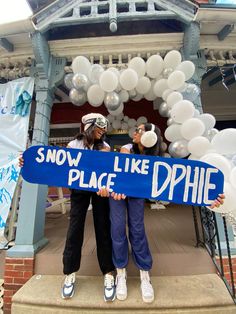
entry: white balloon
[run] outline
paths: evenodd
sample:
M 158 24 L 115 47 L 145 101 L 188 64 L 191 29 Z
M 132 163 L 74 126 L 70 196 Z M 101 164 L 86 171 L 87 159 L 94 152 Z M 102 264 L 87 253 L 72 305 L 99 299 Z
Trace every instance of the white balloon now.
M 172 156 L 168 153 L 164 153 L 164 157 L 169 158 Z
M 188 158 L 190 160 L 199 160 L 199 157 L 195 156 L 191 154 L 190 154 Z
M 149 78 L 145 77 L 140 77 L 142 78 L 139 78 L 136 88 L 137 92 L 142 95 L 147 93 L 151 87 L 151 82 Z
M 200 162 L 201 161 L 205 162 L 217 168 L 223 172 L 225 181 L 228 181 L 229 179 L 230 174 L 231 170 L 231 165 L 227 158 L 217 153 L 208 153 L 200 158 Z
M 218 152 L 225 155 L 230 154 L 235 154 L 236 152 L 236 129 L 232 128 L 228 128 L 221 131 L 214 136 L 211 143 L 212 143 L 213 148 Z
M 128 123 L 126 122 L 121 122 L 121 129 L 124 130 L 128 130 Z
M 196 117 L 196 118 L 200 116 L 200 111 L 197 109 L 195 109 L 194 113 L 194 117 Z
M 116 116 L 116 119 L 121 121 L 122 120 L 124 116 L 123 112 L 122 112 Z
M 230 182 L 235 189 L 236 189 L 236 167 L 235 167 L 231 170 L 230 177 Z
M 180 52 L 176 50 L 172 50 L 168 52 L 164 58 L 164 66 L 165 68 L 169 68 L 176 69 L 176 68 L 181 62 L 182 58 Z
M 140 101 L 143 97 L 143 95 L 141 94 L 137 94 L 136 96 L 131 99 L 136 102 Z
M 121 90 L 121 92 L 119 94 L 120 100 L 123 102 L 127 102 L 129 99 L 129 93 L 125 90 Z
M 179 71 L 175 70 L 177 71 L 172 72 L 169 76 L 167 80 L 168 87 L 171 89 L 176 90 L 177 90 L 184 84 L 185 80 L 185 76 L 183 72 Z
M 184 99 L 183 98 L 183 97 L 181 93 L 176 91 L 174 91 L 170 94 L 169 94 L 166 101 L 169 108 L 172 108 L 174 105 L 176 103 Z
M 128 126 L 131 128 L 135 126 L 136 126 L 137 121 L 134 119 L 129 119 L 128 122 Z
M 230 182 L 235 189 L 236 189 L 236 167 L 235 167 L 231 170 L 230 177 Z
M 172 142 L 176 141 L 180 139 L 183 139 L 183 136 L 182 136 L 180 131 L 181 127 L 181 125 L 179 124 L 173 124 L 171 125 L 167 128 L 166 129 L 164 133 L 165 138 L 170 142 Z
M 140 57 L 136 57 L 132 58 L 128 64 L 128 68 L 130 68 L 134 70 L 137 74 L 139 78 L 143 77 L 145 75 L 146 71 L 146 64 L 144 60 Z M 142 93 L 141 91 L 140 93 Z
M 136 72 L 132 69 L 127 69 L 123 71 L 120 76 L 120 83 L 123 89 L 130 91 L 131 90 L 135 88 L 138 82 L 138 76 Z
M 147 75 L 151 78 L 156 78 L 160 75 L 163 70 L 164 66 L 164 62 L 161 56 L 159 55 L 153 55 L 149 57 L 146 63 L 146 65 Z
M 121 127 L 121 121 L 119 120 L 114 120 L 112 123 L 112 127 L 117 130 L 118 129 L 122 128 Z
M 86 57 L 82 56 L 77 56 L 73 61 L 71 66 L 73 71 L 73 73 L 81 73 L 86 75 L 87 77 L 90 70 L 91 65 L 89 60 Z
M 104 71 L 103 67 L 99 64 L 94 64 L 90 67 L 88 75 L 89 79 L 93 84 L 97 84 L 99 81 L 99 79 L 101 75 Z
M 181 100 L 173 105 L 173 107 L 171 110 L 171 119 L 172 117 L 174 121 L 178 123 L 182 123 L 188 119 L 192 118 L 193 117 L 195 108 L 192 102 L 185 100 Z M 198 121 L 200 121 L 199 119 Z M 200 133 L 199 135 L 201 135 Z
M 207 207 L 213 211 L 220 213 L 227 213 L 233 211 L 235 208 L 236 210 L 236 189 L 231 185 L 227 182 L 224 182 L 224 189 L 225 199 L 223 204 L 218 207 L 216 207 L 212 209 L 207 206 Z
M 123 119 L 123 121 L 128 122 L 129 118 L 128 116 L 124 116 Z
M 195 156 L 200 157 L 201 157 L 206 154 L 207 151 L 211 148 L 211 144 L 209 140 L 206 138 L 202 136 L 198 136 L 191 139 L 188 144 L 188 148 L 189 152 Z
M 105 94 L 104 92 L 99 85 L 95 84 L 95 85 L 90 86 L 87 93 L 88 101 L 92 106 L 97 107 L 101 105 L 102 105 L 104 98 Z
M 187 82 L 193 75 L 195 71 L 195 66 L 193 62 L 187 60 L 182 62 L 177 66 L 176 70 L 178 70 L 182 71 L 185 75 L 185 78 Z
M 144 98 L 149 101 L 152 101 L 156 98 L 156 94 L 155 96 L 153 89 L 155 82 L 153 79 L 151 82 L 151 86 L 149 90 L 145 95 L 144 93 Z
M 136 128 L 134 127 L 133 127 L 129 129 L 129 137 L 132 138 L 133 138 L 134 133 Z
M 111 124 L 115 119 L 115 117 L 110 114 L 108 114 L 107 117 L 108 120 Z
M 215 117 L 212 115 L 208 113 L 203 113 L 205 114 L 200 114 L 197 118 L 201 120 L 204 123 L 205 127 L 206 130 L 210 130 L 210 129 L 214 128 L 216 121 Z
M 117 76 L 111 71 L 107 70 L 101 74 L 99 79 L 99 83 L 101 87 L 104 91 L 109 92 L 114 91 L 118 85 L 118 80 Z
M 188 119 L 184 122 L 183 123 L 181 127 L 181 133 L 184 138 L 188 140 L 190 140 L 194 138 L 195 137 L 200 136 L 204 133 L 205 129 L 203 122 L 196 118 L 190 118 L 192 119 Z
M 137 126 L 139 126 L 139 125 L 147 123 L 147 121 L 148 121 L 146 117 L 142 116 L 140 116 L 137 120 Z
M 161 97 L 163 93 L 166 89 L 168 89 L 167 79 L 161 79 L 157 81 L 156 81 L 153 87 L 153 91 L 154 93 L 157 97 Z
M 123 112 L 124 106 L 124 105 L 122 102 L 119 107 L 115 110 L 114 111 L 108 110 L 109 113 L 114 116 L 118 116 L 119 114 Z
M 107 68 L 109 69 L 107 70 L 113 72 L 117 77 L 119 81 L 120 72 L 117 68 L 113 67 L 109 67 L 111 68 Z
M 163 91 L 165 92 L 162 93 L 162 97 L 164 101 L 166 101 L 168 96 L 174 91 L 171 89 L 167 89 Z

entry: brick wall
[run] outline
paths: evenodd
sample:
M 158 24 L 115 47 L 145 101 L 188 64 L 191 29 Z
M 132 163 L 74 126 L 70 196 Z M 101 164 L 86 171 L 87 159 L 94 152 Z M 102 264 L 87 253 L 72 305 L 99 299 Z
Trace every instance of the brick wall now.
M 232 283 L 230 273 L 229 261 L 228 257 L 223 257 L 223 265 L 224 275 L 226 279 L 230 285 L 231 287 L 232 285 Z M 232 262 L 233 276 L 235 288 L 236 288 L 236 257 L 232 257 Z M 220 260 L 221 259 L 217 258 L 217 262 L 220 267 Z
M 11 312 L 11 309 L 12 297 L 29 279 L 33 276 L 34 266 L 34 258 L 12 258 L 6 257 L 5 261 L 4 284 L 4 299 L 3 297 L 4 305 L 4 314 L 7 314 Z

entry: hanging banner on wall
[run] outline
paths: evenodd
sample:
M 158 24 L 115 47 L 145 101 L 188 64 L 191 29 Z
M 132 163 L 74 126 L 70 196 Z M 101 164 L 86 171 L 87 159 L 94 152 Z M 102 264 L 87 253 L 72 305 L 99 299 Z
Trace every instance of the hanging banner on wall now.
M 19 176 L 20 169 L 18 163 L 19 153 L 25 150 L 27 141 L 29 118 L 30 108 L 34 86 L 34 79 L 29 77 L 25 78 L 21 78 L 4 84 L 0 84 L 0 247 L 3 246 L 6 241 L 4 236 L 4 232 L 14 192 Z
M 32 183 L 46 184 L 52 186 L 62 186 L 71 188 L 84 190 L 97 191 L 104 186 L 117 193 L 123 193 L 128 196 L 144 198 L 149 198 L 183 204 L 199 205 L 210 205 L 213 200 L 217 198 L 219 194 L 223 192 L 223 183 L 224 179 L 223 174 L 220 170 L 206 163 L 190 160 L 139 155 L 135 155 L 84 150 L 45 146 L 34 146 L 26 150 L 23 155 L 24 161 L 24 166 L 22 170 L 22 175 L 25 180 Z

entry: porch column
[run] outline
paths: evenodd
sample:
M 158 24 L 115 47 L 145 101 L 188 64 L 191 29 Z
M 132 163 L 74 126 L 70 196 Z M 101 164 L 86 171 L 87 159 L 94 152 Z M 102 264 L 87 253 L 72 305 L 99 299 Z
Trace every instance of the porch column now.
M 36 62 L 34 70 L 35 70 L 36 83 L 35 87 L 36 93 L 36 110 L 32 145 L 47 145 L 48 141 L 50 125 L 50 116 L 53 103 L 55 86 L 63 81 L 64 72 L 64 68 L 66 61 L 64 58 L 55 58 L 51 56 L 48 44 L 44 36 L 37 32 L 32 35 L 32 43 L 34 50 L 35 58 Z M 16 245 L 6 252 L 8 257 L 33 257 L 36 252 L 48 242 L 44 235 L 45 217 L 46 197 L 47 199 L 48 186 L 44 185 L 31 184 L 23 180 L 23 182 L 17 225 L 15 244 Z
M 195 66 L 195 72 L 193 76 L 190 80 L 189 82 L 194 84 L 201 88 L 201 84 L 202 78 L 207 69 L 207 62 L 205 57 L 204 50 L 200 50 L 200 24 L 196 22 L 191 22 L 189 25 L 185 26 L 183 45 L 182 54 L 184 60 L 189 60 L 193 62 Z M 195 107 L 202 113 L 203 112 L 201 100 L 201 92 L 194 102 Z

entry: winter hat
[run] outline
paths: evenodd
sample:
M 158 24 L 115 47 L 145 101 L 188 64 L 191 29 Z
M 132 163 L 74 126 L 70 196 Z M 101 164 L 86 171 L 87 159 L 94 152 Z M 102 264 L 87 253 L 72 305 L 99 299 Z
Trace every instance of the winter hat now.
M 90 113 L 82 117 L 82 120 L 81 120 L 84 125 L 84 131 L 86 131 L 90 126 L 95 125 L 101 128 L 107 128 L 108 122 L 106 118 L 101 114 L 97 113 Z

